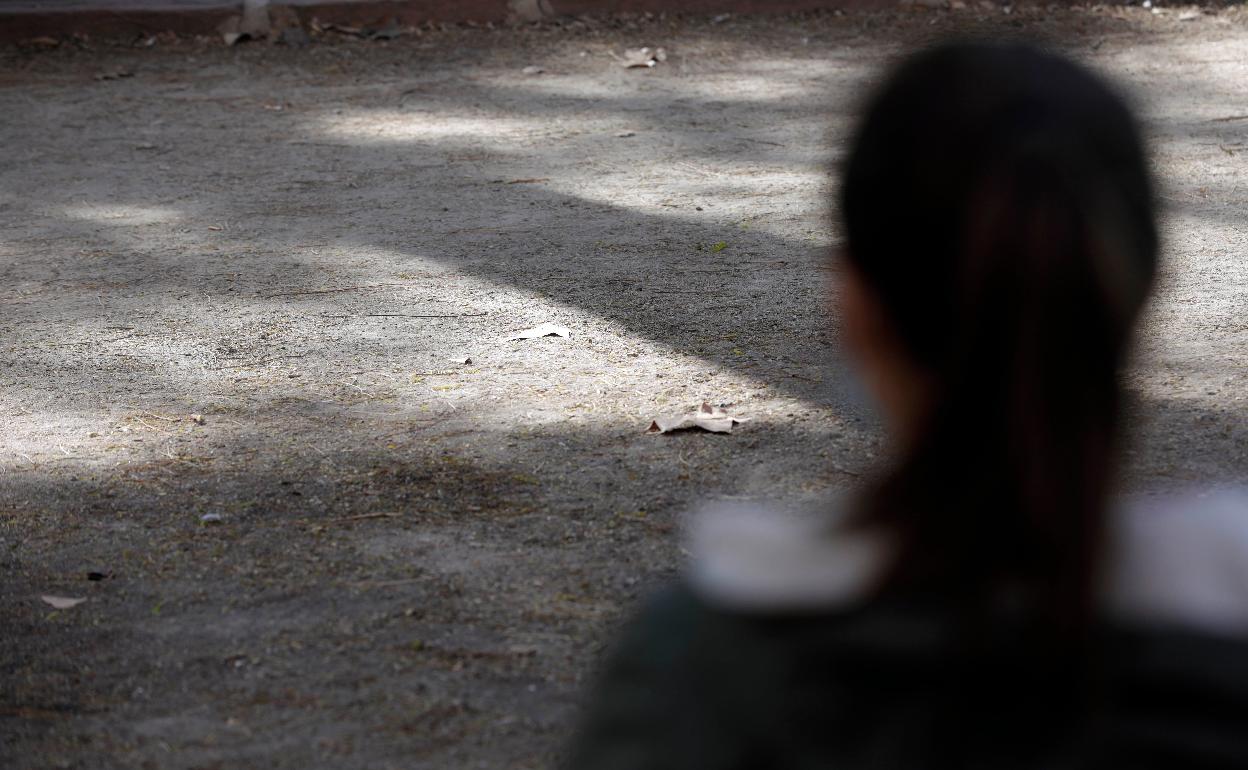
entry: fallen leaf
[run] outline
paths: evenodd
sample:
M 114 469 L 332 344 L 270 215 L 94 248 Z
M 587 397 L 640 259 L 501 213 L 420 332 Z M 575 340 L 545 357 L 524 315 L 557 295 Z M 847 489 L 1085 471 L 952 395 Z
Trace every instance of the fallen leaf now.
M 745 418 L 730 415 L 722 408 L 703 402 L 700 408 L 693 414 L 661 416 L 654 419 L 646 431 L 652 433 L 665 433 L 696 428 L 709 432 L 720 433 L 731 433 L 733 427 L 745 421 Z
M 218 25 L 217 30 L 222 36 L 223 40 L 227 46 L 232 46 L 247 36 L 241 31 L 242 23 L 242 16 L 235 15 L 227 18 Z
M 213 524 L 220 524 L 224 521 L 223 516 L 219 513 L 208 513 L 202 515 L 200 518 L 201 523 L 206 525 Z
M 721 241 L 716 243 L 711 246 L 711 250 L 716 253 L 721 252 L 726 249 L 728 245 L 727 242 Z
M 1179 14 L 1178 19 L 1180 21 L 1192 21 L 1199 18 L 1204 14 L 1199 10 L 1188 10 Z
M 62 597 L 50 595 L 41 595 L 40 599 L 47 604 L 59 610 L 70 609 L 86 601 L 86 598 L 78 598 Z
M 551 323 L 545 323 L 536 327 L 515 333 L 505 338 L 504 341 L 525 340 L 538 338 L 547 336 L 570 337 L 570 331 L 565 327 L 558 326 Z
M 523 67 L 522 74 L 529 75 L 537 75 L 542 74 L 546 71 L 542 67 L 534 65 Z
M 659 63 L 666 61 L 667 55 L 665 49 L 661 48 L 652 49 L 648 47 L 625 50 L 622 56 L 617 57 L 624 68 L 653 68 Z
M 343 25 L 330 23 L 319 28 L 325 31 L 331 31 L 350 36 L 360 37 L 365 35 L 365 31 L 359 28 Z

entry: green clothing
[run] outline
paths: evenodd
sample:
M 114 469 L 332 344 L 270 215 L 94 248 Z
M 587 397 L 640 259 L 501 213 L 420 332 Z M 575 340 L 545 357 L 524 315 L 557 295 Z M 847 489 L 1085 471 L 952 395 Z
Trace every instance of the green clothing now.
M 713 609 L 685 586 L 676 586 L 653 600 L 627 628 L 606 663 L 569 756 L 572 770 L 733 770 L 751 768 L 1079 768 L 1115 770 L 1248 768 L 1248 641 L 1173 629 L 1116 627 L 1102 632 L 1096 646 L 1096 696 L 1085 711 L 1060 690 L 1072 677 L 1036 668 L 1021 653 L 1025 640 L 994 635 L 990 654 L 960 655 L 942 615 L 912 603 L 872 601 L 844 610 L 802 615 L 750 615 Z

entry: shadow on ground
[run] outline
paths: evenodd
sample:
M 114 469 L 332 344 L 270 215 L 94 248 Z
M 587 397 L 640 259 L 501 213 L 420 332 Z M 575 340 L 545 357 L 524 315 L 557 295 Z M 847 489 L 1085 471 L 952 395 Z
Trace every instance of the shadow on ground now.
M 806 500 L 854 485 L 879 452 L 879 431 L 835 359 L 836 309 L 830 303 L 827 158 L 836 159 L 869 71 L 907 44 L 961 24 L 949 14 L 778 19 L 711 25 L 700 21 L 524 35 L 459 31 L 388 45 L 323 45 L 305 49 L 99 51 L 10 60 L 22 76 L 1 81 L 5 145 L 24 149 L 0 159 L 1 399 L 10 434 L 0 490 L 0 622 L 4 622 L 0 757 L 15 767 L 348 767 L 549 766 L 573 718 L 576 693 L 621 610 L 680 566 L 680 513 L 713 496 Z M 1057 38 L 1137 83 L 1161 145 L 1174 264 L 1132 382 L 1148 420 L 1134 444 L 1129 481 L 1143 487 L 1242 477 L 1245 459 L 1242 277 L 1236 124 L 1217 120 L 1244 89 L 1218 61 L 1246 43 L 1214 22 L 1150 34 L 1151 18 L 1035 13 L 980 29 Z M 650 418 L 708 399 L 754 419 L 732 436 L 643 434 Z M 609 54 L 632 44 L 668 44 L 671 59 L 651 72 L 624 71 Z M 570 327 L 571 338 L 507 343 L 508 333 L 549 320 Z M 1187 75 L 1183 94 L 1172 97 L 1154 63 L 1167 59 Z M 56 612 L 39 595 L 86 597 L 86 604 Z

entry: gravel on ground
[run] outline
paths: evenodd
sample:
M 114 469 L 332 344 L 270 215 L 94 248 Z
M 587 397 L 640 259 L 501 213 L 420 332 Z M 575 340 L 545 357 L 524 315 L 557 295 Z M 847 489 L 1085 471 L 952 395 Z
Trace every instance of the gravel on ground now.
M 699 502 L 725 497 L 801 501 L 855 485 L 880 451 L 880 427 L 839 359 L 830 249 L 840 238 L 827 214 L 848 129 L 872 74 L 912 46 L 957 31 L 1048 40 L 1124 84 L 1146 117 L 1164 202 L 1165 270 L 1129 380 L 1139 413 L 1126 478 L 1136 489 L 1248 479 L 1248 169 L 1248 13 L 1241 9 L 981 7 L 971 9 L 716 19 L 620 19 L 518 28 L 428 30 L 384 42 L 330 37 L 301 48 L 174 39 L 0 52 L 0 410 L 6 426 L 0 468 L 0 765 L 13 768 L 539 768 L 555 763 L 600 648 L 637 599 L 681 567 L 680 517 Z M 705 401 L 749 419 L 730 434 L 645 432 L 653 417 L 692 410 Z M 666 50 L 654 68 L 624 69 L 617 57 L 642 45 Z M 511 334 L 547 322 L 567 327 L 570 336 L 511 341 Z M 41 596 L 87 599 L 59 610 Z

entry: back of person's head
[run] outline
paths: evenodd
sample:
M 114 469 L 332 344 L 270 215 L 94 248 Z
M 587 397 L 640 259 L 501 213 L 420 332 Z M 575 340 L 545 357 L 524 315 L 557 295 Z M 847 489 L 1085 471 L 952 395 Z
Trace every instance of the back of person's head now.
M 1157 245 L 1149 172 L 1139 131 L 1123 100 L 1097 76 L 1063 58 L 1023 44 L 954 43 L 938 46 L 902 62 L 870 99 L 844 171 L 840 203 L 848 271 L 877 305 L 923 399 L 888 471 L 864 497 L 859 522 L 885 529 L 896 544 L 886 586 L 935 593 L 980 611 L 1009 604 L 1059 636 L 1085 627 L 1093 597 L 1107 502 L 1113 482 L 1124 397 L 1120 377 L 1135 325 L 1155 274 Z

